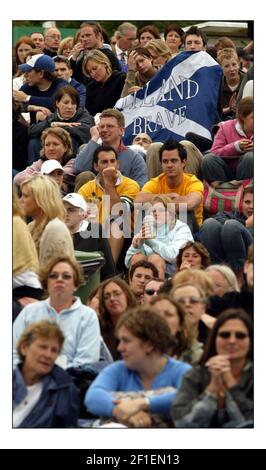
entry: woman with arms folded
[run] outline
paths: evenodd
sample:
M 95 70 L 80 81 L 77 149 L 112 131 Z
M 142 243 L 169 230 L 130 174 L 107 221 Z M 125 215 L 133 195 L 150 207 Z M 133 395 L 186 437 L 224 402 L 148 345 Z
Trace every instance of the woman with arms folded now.
M 98 416 L 110 418 L 128 426 L 139 427 L 152 427 L 152 414 L 160 414 L 165 418 L 169 417 L 172 401 L 177 389 L 180 387 L 183 374 L 190 369 L 189 365 L 171 358 L 167 354 L 172 342 L 170 330 L 165 321 L 148 306 L 131 309 L 121 317 L 117 324 L 116 330 L 119 342 L 118 349 L 123 359 L 107 367 L 100 373 L 87 392 L 85 398 L 85 405 L 90 412 Z M 125 392 L 119 395 L 116 392 Z

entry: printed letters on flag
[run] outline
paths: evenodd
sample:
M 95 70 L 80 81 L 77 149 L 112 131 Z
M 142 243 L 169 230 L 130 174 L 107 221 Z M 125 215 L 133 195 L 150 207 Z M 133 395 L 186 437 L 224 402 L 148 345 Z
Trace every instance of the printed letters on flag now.
M 173 138 L 179 141 L 184 139 L 186 132 L 193 132 L 204 137 L 211 139 L 211 129 L 214 124 L 220 121 L 217 110 L 222 73 L 222 69 L 214 59 L 207 53 L 203 51 L 195 52 L 182 52 L 165 64 L 150 81 L 142 89 L 135 93 L 119 99 L 114 107 L 124 113 L 126 123 L 125 134 L 123 140 L 125 144 L 131 144 L 134 137 L 141 132 L 148 133 L 154 142 L 163 142 L 167 139 Z

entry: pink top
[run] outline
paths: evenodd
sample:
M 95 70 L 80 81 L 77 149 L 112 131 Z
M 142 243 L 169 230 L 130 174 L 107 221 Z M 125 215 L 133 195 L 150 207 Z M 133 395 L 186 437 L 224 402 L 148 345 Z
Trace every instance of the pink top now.
M 221 123 L 218 131 L 215 136 L 213 144 L 210 152 L 220 157 L 235 156 L 237 158 L 228 160 L 229 165 L 232 169 L 236 169 L 237 161 L 239 156 L 244 153 L 239 146 L 239 141 L 244 138 L 248 138 L 243 129 L 240 123 L 237 119 L 233 119 Z M 252 135 L 251 139 L 254 137 Z
M 15 184 L 19 186 L 22 183 L 27 179 L 33 176 L 42 174 L 40 172 L 42 164 L 43 164 L 43 160 L 40 159 L 36 161 L 30 166 L 29 166 L 24 170 L 16 174 L 13 180 Z M 63 168 L 64 173 L 69 175 L 73 175 L 74 177 L 73 170 L 73 160 L 75 159 L 71 158 L 66 164 Z

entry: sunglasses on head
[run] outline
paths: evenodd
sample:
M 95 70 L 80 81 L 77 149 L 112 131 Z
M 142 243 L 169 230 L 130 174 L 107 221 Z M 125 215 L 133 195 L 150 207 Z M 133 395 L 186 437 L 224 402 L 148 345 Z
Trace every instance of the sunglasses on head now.
M 48 274 L 48 278 L 51 279 L 56 280 L 60 277 L 64 280 L 68 280 L 72 278 L 72 275 L 68 273 L 62 273 L 52 272 Z
M 145 289 L 145 293 L 148 295 L 154 295 L 156 293 L 157 295 L 157 291 L 156 290 L 151 288 L 152 289 Z
M 234 332 L 226 331 L 222 331 L 218 333 L 218 336 L 224 339 L 227 339 L 233 335 L 235 336 L 235 338 L 240 340 L 245 339 L 248 335 L 246 333 L 239 331 Z

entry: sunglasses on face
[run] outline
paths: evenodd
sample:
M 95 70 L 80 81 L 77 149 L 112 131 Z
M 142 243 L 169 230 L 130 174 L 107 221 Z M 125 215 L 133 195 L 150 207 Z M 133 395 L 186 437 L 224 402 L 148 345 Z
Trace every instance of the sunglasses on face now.
M 180 297 L 175 299 L 182 304 L 185 304 L 187 302 L 194 304 L 199 303 L 204 301 L 204 299 L 199 297 L 193 296 L 190 296 L 186 297 Z
M 226 331 L 222 331 L 218 333 L 218 335 L 219 337 L 225 339 L 230 339 L 228 338 L 232 336 L 230 335 L 234 335 L 236 339 L 242 340 L 245 339 L 248 335 L 246 333 L 239 331 L 234 332 Z
M 72 279 L 73 276 L 71 274 L 67 273 L 62 273 L 52 272 L 48 274 L 48 278 L 51 279 L 56 280 L 61 277 L 64 280 L 68 280 Z
M 145 294 L 152 296 L 152 295 L 157 294 L 157 291 L 156 290 L 151 288 L 152 289 L 145 289 Z

